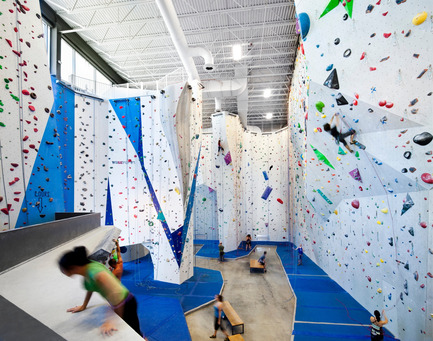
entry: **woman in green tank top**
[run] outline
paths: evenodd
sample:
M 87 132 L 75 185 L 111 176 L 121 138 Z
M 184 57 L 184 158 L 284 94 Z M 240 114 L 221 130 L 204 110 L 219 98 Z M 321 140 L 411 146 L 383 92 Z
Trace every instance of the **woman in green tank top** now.
M 80 275 L 84 277 L 84 286 L 87 292 L 83 305 L 66 310 L 69 312 L 76 313 L 85 310 L 94 291 L 98 292 L 103 297 L 107 300 L 114 312 L 139 334 L 142 335 L 140 328 L 137 312 L 137 303 L 135 298 L 128 290 L 103 264 L 89 260 L 87 254 L 85 247 L 80 246 L 69 252 L 65 253 L 59 261 L 59 265 L 62 272 L 69 277 L 73 275 Z M 111 335 L 116 329 L 111 321 L 107 320 L 101 327 L 101 333 Z

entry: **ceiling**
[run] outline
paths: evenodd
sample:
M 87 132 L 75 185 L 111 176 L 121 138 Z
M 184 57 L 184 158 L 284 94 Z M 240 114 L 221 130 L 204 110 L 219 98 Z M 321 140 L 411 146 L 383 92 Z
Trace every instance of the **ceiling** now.
M 225 80 L 237 78 L 242 75 L 248 79 L 248 125 L 258 126 L 264 131 L 276 130 L 287 125 L 287 102 L 298 40 L 295 28 L 295 10 L 293 0 L 172 0 L 186 39 L 189 46 L 203 46 L 210 50 L 215 60 L 215 68 L 211 73 L 204 70 L 204 60 L 199 57 L 193 57 L 202 83 L 208 80 Z M 150 84 L 158 81 L 167 84 L 187 80 L 187 75 L 156 4 L 154 0 L 45 0 L 73 29 L 61 34 L 78 33 L 110 66 L 131 83 Z M 213 99 L 203 99 L 203 128 L 211 127 L 211 116 L 215 110 L 215 104 Z M 237 97 L 227 97 L 222 100 L 222 110 L 237 113 Z M 232 55 L 233 44 L 241 44 L 243 58 L 239 61 L 234 61 Z M 265 99 L 262 92 L 267 88 L 272 89 L 272 96 Z M 273 118 L 269 120 L 263 117 L 268 112 L 273 112 Z

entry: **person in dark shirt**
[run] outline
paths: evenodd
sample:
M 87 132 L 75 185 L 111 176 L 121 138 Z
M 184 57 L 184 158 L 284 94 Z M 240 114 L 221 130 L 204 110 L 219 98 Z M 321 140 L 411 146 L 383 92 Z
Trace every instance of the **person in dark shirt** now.
M 324 125 L 323 127 L 325 131 L 329 133 L 335 138 L 336 144 L 338 144 L 341 142 L 350 153 L 353 153 L 353 151 L 345 140 L 346 137 L 350 136 L 350 144 L 355 144 L 354 137 L 356 133 L 355 129 L 350 128 L 347 132 L 343 133 L 341 131 L 341 123 L 340 118 L 338 113 L 333 115 L 330 122 L 325 124 Z M 333 121 L 335 117 L 335 121 L 336 119 L 335 125 L 333 125 Z
M 258 260 L 258 262 L 264 266 L 264 269 L 265 273 L 267 271 L 266 266 L 266 260 L 265 260 L 267 252 L 265 250 L 263 254 Z
M 224 245 L 223 247 L 222 242 L 220 242 L 218 248 L 219 246 L 219 260 L 220 262 L 224 262 L 224 253 L 225 255 L 224 249 Z

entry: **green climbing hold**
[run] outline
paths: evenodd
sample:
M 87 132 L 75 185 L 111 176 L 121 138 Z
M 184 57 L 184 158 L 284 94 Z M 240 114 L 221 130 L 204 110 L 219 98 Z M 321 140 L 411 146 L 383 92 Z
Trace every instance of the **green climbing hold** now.
M 310 144 L 311 147 L 320 161 L 321 161 L 333 169 L 336 169 L 333 166 L 325 156 L 318 150 Z
M 359 158 L 360 155 L 358 151 L 355 152 L 355 157 Z
M 339 145 L 339 149 L 338 154 L 341 155 L 345 155 L 346 153 Z
M 317 110 L 322 113 L 322 111 L 325 106 L 325 105 L 322 101 L 318 101 L 315 105 Z
M 11 96 L 14 100 L 19 101 L 20 100 L 19 97 L 15 96 L 16 95 L 11 94 Z
M 5 124 L 2 122 L 0 122 L 0 127 L 5 127 Z

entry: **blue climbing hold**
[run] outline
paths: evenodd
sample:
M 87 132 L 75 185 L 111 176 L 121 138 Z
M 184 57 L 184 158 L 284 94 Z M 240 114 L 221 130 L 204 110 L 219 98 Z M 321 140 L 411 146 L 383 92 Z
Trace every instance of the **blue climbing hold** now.
M 303 12 L 304 13 L 300 13 L 297 17 L 297 28 L 299 28 L 299 33 L 300 33 L 303 40 L 305 41 L 309 31 L 310 27 L 310 19 L 307 13 Z

